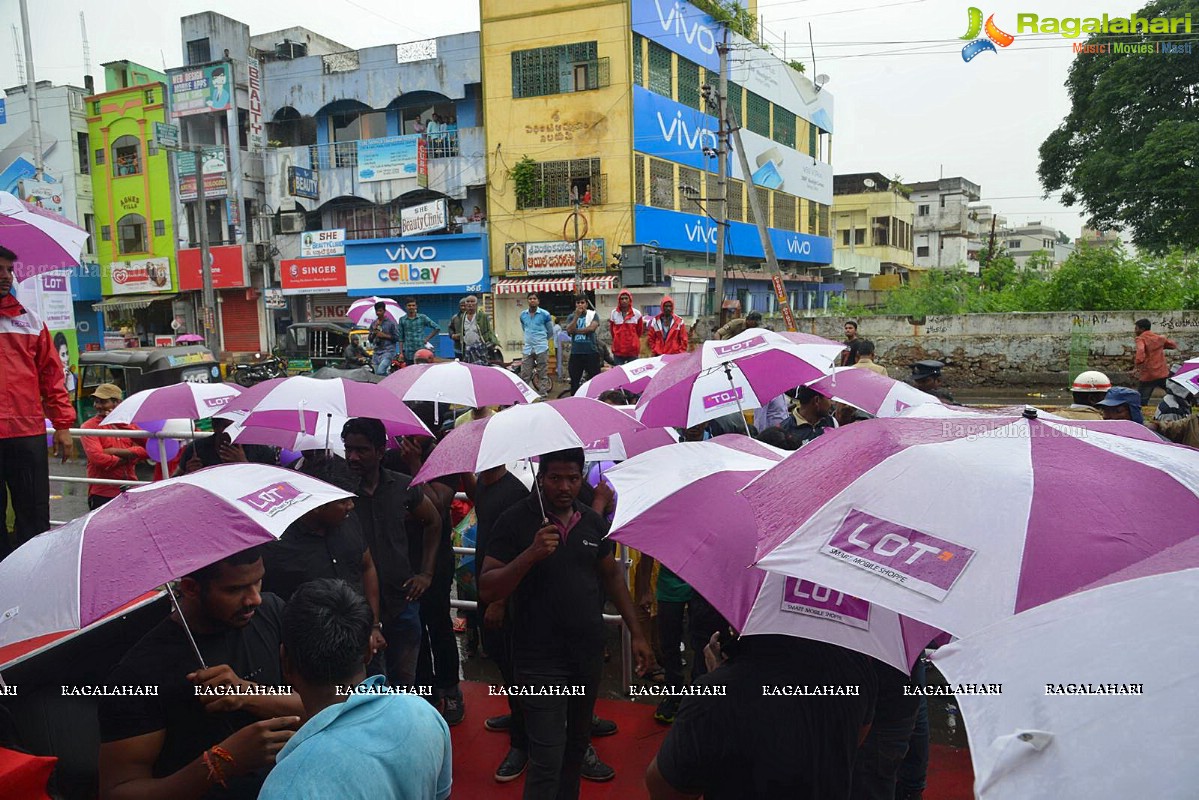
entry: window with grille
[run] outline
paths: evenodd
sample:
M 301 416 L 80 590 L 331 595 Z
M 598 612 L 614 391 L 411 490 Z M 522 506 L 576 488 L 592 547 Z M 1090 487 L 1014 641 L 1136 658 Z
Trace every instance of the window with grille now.
M 645 156 L 635 156 L 635 174 L 634 197 L 634 203 L 642 205 L 646 204 L 646 191 Z
M 160 219 L 154 221 L 154 236 L 158 237 L 165 236 L 165 220 Z
M 649 89 L 658 94 L 668 97 L 673 97 L 672 58 L 671 51 L 653 41 L 649 41 Z
M 706 182 L 703 186 L 704 192 L 704 197 L 708 198 L 706 206 L 711 216 L 718 217 L 721 210 L 719 183 L 718 176 L 711 172 L 705 172 Z
M 96 165 L 103 165 L 106 163 L 105 150 L 101 148 L 94 151 L 94 159 Z
M 703 110 L 701 95 L 700 70 L 698 65 L 679 56 L 678 63 L 678 101 L 682 104 L 699 110 Z
M 590 205 L 603 203 L 607 181 L 600 171 L 600 158 L 539 162 L 537 185 L 529 198 L 518 199 L 518 208 L 550 208 L 571 206 L 577 197 L 581 201 L 590 193 Z
M 87 132 L 78 131 L 76 140 L 78 156 L 81 174 L 90 174 L 90 162 L 89 158 L 90 148 L 89 136 Z
M 115 177 L 120 177 L 139 174 L 142 172 L 140 142 L 136 137 L 129 135 L 117 137 L 112 146 L 114 173 Z
M 643 54 L 644 41 L 643 37 L 638 34 L 633 34 L 633 82 L 637 85 L 644 86 L 644 77 Z
M 101 241 L 111 241 L 111 226 L 106 225 L 101 227 Z
M 769 101 L 753 92 L 747 92 L 746 118 L 745 123 L 749 130 L 766 137 L 770 137 L 770 115 L 771 105 Z
M 745 118 L 743 113 L 742 94 L 742 87 L 729 81 L 728 86 L 728 95 L 726 99 L 726 105 L 728 109 L 732 111 L 738 123 L 745 124 Z
M 670 162 L 654 159 L 650 160 L 650 204 L 655 207 L 669 209 L 675 209 L 674 196 L 674 165 Z
M 211 50 L 209 38 L 203 38 L 186 42 L 187 62 L 188 65 L 201 64 L 211 61 Z
M 742 181 L 729 179 L 727 187 L 728 195 L 728 211 L 727 215 L 728 219 L 738 221 L 745 221 L 744 185 Z
M 773 137 L 776 142 L 795 149 L 796 143 L 796 116 L 791 112 L 777 105 L 773 105 Z
M 816 235 L 818 227 L 818 204 L 811 201 L 806 201 L 808 209 L 808 219 L 806 233 Z
M 796 197 L 778 192 L 774 194 L 773 227 L 784 230 L 796 231 Z
M 708 195 L 703 194 L 704 186 L 703 174 L 699 170 L 683 166 L 679 166 L 678 182 L 680 194 L 680 210 L 692 214 L 704 214 L 708 209 L 707 201 Z
M 136 214 L 127 214 L 117 222 L 118 244 L 120 254 L 143 253 L 148 252 L 146 241 L 146 226 L 144 217 Z
M 602 78 L 597 51 L 597 43 L 592 41 L 512 52 L 511 57 L 512 66 L 513 98 L 542 96 L 574 91 L 584 88 L 599 88 Z M 590 75 L 584 74 L 580 86 L 576 66 L 590 67 Z M 607 72 L 605 63 L 603 72 Z
M 830 229 L 831 206 L 821 204 L 817 204 L 818 208 L 818 235 L 822 237 L 828 237 Z

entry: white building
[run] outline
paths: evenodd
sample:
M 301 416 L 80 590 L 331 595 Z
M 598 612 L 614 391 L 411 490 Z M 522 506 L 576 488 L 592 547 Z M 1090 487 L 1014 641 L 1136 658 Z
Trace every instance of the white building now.
M 1023 226 L 1009 226 L 997 234 L 997 242 L 1003 246 L 1020 268 L 1024 268 L 1031 257 L 1038 253 L 1046 253 L 1051 257 L 1053 267 L 1060 266 L 1074 251 L 1074 245 L 1055 228 L 1038 221 L 1031 221 Z
M 954 177 L 911 184 L 911 200 L 916 207 L 913 228 L 913 244 L 915 251 L 915 266 L 920 269 L 949 269 L 962 264 L 971 273 L 977 274 L 979 270 L 978 252 L 980 245 L 979 237 L 981 229 L 977 214 L 969 205 L 979 201 L 982 192 L 979 185 L 961 177 Z

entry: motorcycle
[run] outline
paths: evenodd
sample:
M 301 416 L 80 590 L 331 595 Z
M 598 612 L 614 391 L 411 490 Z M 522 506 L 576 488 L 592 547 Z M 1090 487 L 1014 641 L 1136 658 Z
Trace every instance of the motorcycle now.
M 278 358 L 273 356 L 261 361 L 261 354 L 256 354 L 254 362 L 234 365 L 234 381 L 240 386 L 248 388 L 258 383 L 275 378 L 286 377 L 286 365 Z

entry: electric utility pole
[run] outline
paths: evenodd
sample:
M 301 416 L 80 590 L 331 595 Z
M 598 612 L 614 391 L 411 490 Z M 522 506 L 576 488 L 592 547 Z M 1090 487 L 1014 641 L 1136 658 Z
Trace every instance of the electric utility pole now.
M 40 111 L 37 94 L 37 82 L 35 76 L 30 25 L 27 4 L 27 0 L 20 0 L 19 5 L 23 34 L 27 82 L 27 93 L 30 117 L 30 127 L 34 152 L 35 174 L 35 180 L 42 181 L 44 166 L 44 159 L 40 119 Z
M 726 123 L 726 107 L 728 87 L 727 72 L 728 44 L 728 27 L 724 28 L 724 42 L 718 47 L 719 59 L 719 75 L 716 107 L 718 122 L 717 149 L 718 171 L 716 207 L 717 237 L 717 249 L 715 267 L 715 311 L 719 325 L 724 324 L 723 315 L 726 240 L 728 223 L 727 203 L 728 189 L 727 161 L 728 157 L 728 127 Z

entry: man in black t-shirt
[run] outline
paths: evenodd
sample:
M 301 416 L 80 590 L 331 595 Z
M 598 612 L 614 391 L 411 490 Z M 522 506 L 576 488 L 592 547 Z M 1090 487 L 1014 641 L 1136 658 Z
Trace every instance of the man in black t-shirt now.
M 422 631 L 418 601 L 429 587 L 436 567 L 441 520 L 433 504 L 418 486 L 411 486 L 411 477 L 381 467 L 387 435 L 382 422 L 372 418 L 352 418 L 343 427 L 342 436 L 349 468 L 361 481 L 353 512 L 362 529 L 378 575 L 381 607 L 381 629 L 386 642 L 387 679 L 393 687 L 413 686 Z M 420 526 L 422 542 L 419 561 L 410 556 L 407 522 L 411 517 Z
M 604 628 L 602 606 L 605 593 L 613 602 L 629 630 L 639 675 L 653 666 L 653 653 L 641 632 L 631 598 L 614 557 L 606 520 L 576 500 L 583 480 L 584 453 L 580 448 L 541 455 L 536 493 L 501 515 L 489 535 L 480 578 L 480 599 L 490 604 L 508 600 L 514 682 L 511 687 L 520 691 L 529 744 L 529 762 L 523 797 L 527 800 L 577 799 L 584 755 L 589 747 L 593 711 L 603 662 Z
M 100 699 L 101 746 L 99 760 L 100 795 L 112 798 L 206 797 L 254 799 L 275 756 L 299 725 L 303 711 L 299 698 L 284 687 L 279 656 L 283 602 L 275 595 L 259 593 L 264 569 L 257 548 L 250 548 L 184 577 L 179 583 L 180 607 L 207 668 L 201 666 L 177 612 L 158 624 L 129 651 L 109 676 L 111 686 L 157 686 L 156 696 L 113 696 Z M 273 694 L 261 693 L 268 687 L 281 687 Z
M 869 724 L 877 690 L 876 676 L 866 656 L 826 643 L 779 635 L 741 636 L 735 656 L 697 681 L 696 686 L 724 687 L 725 695 L 686 696 L 674 723 L 648 769 L 646 779 L 652 800 L 678 800 L 703 796 L 707 800 L 845 800 L 849 797 L 855 752 Z M 794 691 L 800 687 L 825 693 L 807 697 Z
M 875 658 L 870 658 L 869 662 L 877 677 L 878 693 L 870 731 L 859 748 L 855 758 L 851 800 L 895 800 L 897 773 L 907 751 L 915 726 L 922 695 L 917 691 L 910 691 L 909 687 L 919 689 L 921 685 L 908 674 Z
M 262 445 L 241 445 L 232 443 L 226 429 L 232 424 L 232 420 L 212 417 L 213 436 L 199 439 L 187 445 L 181 452 L 174 476 L 181 476 L 204 468 L 226 463 L 248 462 L 275 465 L 278 459 L 276 449 Z

